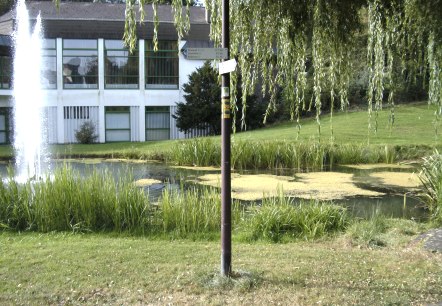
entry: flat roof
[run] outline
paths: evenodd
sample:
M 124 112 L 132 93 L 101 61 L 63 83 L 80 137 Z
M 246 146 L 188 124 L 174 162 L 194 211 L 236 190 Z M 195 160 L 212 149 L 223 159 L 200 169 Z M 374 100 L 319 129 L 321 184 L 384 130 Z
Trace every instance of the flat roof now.
M 61 2 L 58 10 L 53 2 L 49 1 L 40 2 L 38 1 L 25 2 L 29 12 L 30 19 L 35 21 L 40 13 L 44 30 L 44 36 L 48 38 L 96 38 L 121 39 L 124 32 L 125 14 L 126 4 L 120 4 L 96 3 L 74 2 Z M 203 40 L 209 40 L 210 24 L 206 21 L 205 14 L 205 8 L 191 6 L 189 16 L 191 25 L 190 30 L 184 39 Z M 174 24 L 174 17 L 171 5 L 158 5 L 157 12 L 159 21 L 158 34 L 159 39 L 177 39 L 177 35 Z M 145 12 L 144 24 L 137 23 L 137 34 L 139 38 L 150 39 L 153 37 L 153 9 L 151 4 L 144 6 Z M 0 18 L 0 34 L 7 35 L 11 35 L 10 30 L 14 28 L 15 18 L 15 9 L 3 15 Z M 136 6 L 137 16 L 137 20 L 139 20 L 139 13 L 138 6 Z M 187 9 L 183 8 L 184 17 Z

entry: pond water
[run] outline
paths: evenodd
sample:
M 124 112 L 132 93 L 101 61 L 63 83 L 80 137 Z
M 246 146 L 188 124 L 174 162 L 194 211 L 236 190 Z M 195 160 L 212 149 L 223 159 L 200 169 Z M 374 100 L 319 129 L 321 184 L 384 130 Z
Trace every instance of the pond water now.
M 280 169 L 272 171 L 232 171 L 232 197 L 245 202 L 260 202 L 263 196 L 278 195 L 278 190 L 282 189 L 285 195 L 298 199 L 314 199 L 329 200 L 336 204 L 345 206 L 355 217 L 368 218 L 377 212 L 393 217 L 421 220 L 426 218 L 426 213 L 417 197 L 420 187 L 416 173 L 418 168 L 411 166 L 405 166 L 381 165 L 347 166 L 339 166 L 332 171 L 299 173 L 291 169 Z M 154 201 L 160 196 L 164 188 L 179 189 L 181 183 L 184 187 L 209 185 L 219 187 L 220 183 L 220 169 L 212 168 L 175 167 L 161 163 L 151 162 L 135 162 L 115 160 L 88 159 L 90 160 L 60 160 L 52 162 L 51 169 L 68 162 L 75 169 L 83 173 L 94 168 L 98 170 L 108 170 L 115 178 L 132 173 L 133 179 L 141 185 L 146 184 L 143 188 L 149 193 L 149 197 Z M 8 164 L 0 164 L 0 175 L 6 178 Z

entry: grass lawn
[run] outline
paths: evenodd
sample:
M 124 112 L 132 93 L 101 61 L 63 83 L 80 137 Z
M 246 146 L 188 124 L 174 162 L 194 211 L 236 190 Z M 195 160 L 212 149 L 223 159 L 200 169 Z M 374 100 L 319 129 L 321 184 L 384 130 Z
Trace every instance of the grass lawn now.
M 85 305 L 181 304 L 218 305 L 226 304 L 295 305 L 331 304 L 348 305 L 424 304 L 442 302 L 442 255 L 423 251 L 418 245 L 409 243 L 413 236 L 402 237 L 402 242 L 388 247 L 373 249 L 354 247 L 343 237 L 320 242 L 298 242 L 283 244 L 260 243 L 233 243 L 233 268 L 241 277 L 229 281 L 213 275 L 218 274 L 220 254 L 219 242 L 179 240 L 172 241 L 102 234 L 35 233 L 17 234 L 2 232 L 0 236 L 0 305 Z
M 378 130 L 376 134 L 372 131 L 370 134 L 370 144 L 379 144 L 402 145 L 412 144 L 417 145 L 434 145 L 442 143 L 442 134 L 435 138 L 435 131 L 433 123 L 435 118 L 434 113 L 436 107 L 432 105 L 430 106 L 425 102 L 420 103 L 396 106 L 395 111 L 395 120 L 394 125 L 391 129 L 389 124 L 390 110 L 386 109 L 379 112 L 378 119 Z M 365 109 L 359 111 L 343 112 L 335 113 L 331 122 L 329 114 L 321 116 L 321 141 L 329 141 L 331 137 L 331 127 L 333 126 L 334 142 L 343 144 L 350 143 L 367 143 L 368 139 L 368 113 Z M 235 138 L 245 140 L 296 140 L 297 132 L 295 123 L 283 123 L 271 127 L 249 132 L 238 133 Z M 300 121 L 302 126 L 299 137 L 300 141 L 313 140 L 318 140 L 318 126 L 314 117 Z M 373 112 L 372 125 L 374 127 L 374 118 L 375 114 Z
M 442 302 L 442 254 L 427 252 L 413 239 L 431 225 L 415 223 L 409 220 L 389 220 L 388 230 L 372 236 L 369 227 L 354 226 L 335 237 L 328 236 L 316 241 L 296 241 L 278 244 L 262 241 L 249 243 L 236 232 L 233 237 L 233 278 L 227 279 L 219 277 L 220 253 L 220 242 L 201 238 L 183 240 L 160 237 L 125 236 L 113 233 L 13 233 L 0 230 L 0 305 L 160 305 L 171 304 L 204 305 L 242 304 L 247 305 L 303 305 L 326 304 L 349 305 L 432 304 Z M 432 123 L 434 110 L 422 104 L 397 107 L 396 112 L 396 123 L 391 133 L 388 129 L 388 109 L 379 114 L 380 131 L 371 137 L 372 144 L 441 146 L 441 140 L 435 139 Z M 113 143 L 90 145 L 55 145 L 51 148 L 60 156 L 110 156 L 133 151 L 151 152 L 151 156 L 170 150 L 176 141 L 137 143 Z M 336 143 L 367 143 L 367 112 L 340 113 L 333 119 Z M 233 138 L 244 140 L 296 140 L 296 129 L 294 123 L 284 123 L 256 131 L 239 133 Z M 317 126 L 312 119 L 305 119 L 299 140 L 317 140 Z M 330 139 L 330 124 L 327 118 L 322 119 L 322 140 Z M 0 157 L 11 157 L 11 146 L 0 146 Z M 60 195 L 67 196 L 64 188 Z M 372 245 L 371 241 L 380 242 Z
M 395 111 L 395 123 L 393 128 L 389 129 L 389 108 L 379 112 L 378 121 L 378 133 L 370 132 L 370 144 L 409 145 L 417 145 L 440 146 L 442 142 L 442 134 L 436 137 L 433 123 L 435 106 L 430 106 L 425 102 L 415 104 L 397 105 Z M 97 157 L 126 156 L 130 157 L 132 152 L 142 152 L 147 156 L 160 156 L 165 152 L 172 149 L 177 140 L 167 141 L 107 143 L 103 144 L 85 145 L 77 144 L 55 145 L 50 146 L 50 150 L 57 156 L 67 157 L 72 156 Z M 331 137 L 331 123 L 334 131 L 334 141 L 339 144 L 354 143 L 367 143 L 368 129 L 368 114 L 366 110 L 336 113 L 331 122 L 329 116 L 324 114 L 321 123 L 321 141 L 328 142 Z M 318 126 L 314 118 L 306 118 L 301 121 L 302 128 L 298 140 L 296 123 L 292 122 L 277 124 L 257 130 L 238 133 L 233 136 L 233 141 L 240 140 L 266 141 L 276 140 L 299 141 L 319 141 Z M 0 158 L 9 158 L 13 155 L 11 146 L 2 145 L 0 149 Z M 374 113 L 372 122 L 374 126 Z

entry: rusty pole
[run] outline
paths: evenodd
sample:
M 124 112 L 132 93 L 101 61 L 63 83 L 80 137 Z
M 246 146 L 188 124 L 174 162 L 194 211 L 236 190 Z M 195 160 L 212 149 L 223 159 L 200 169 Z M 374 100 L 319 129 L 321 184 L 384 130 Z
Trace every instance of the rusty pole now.
M 222 108 L 221 119 L 221 136 L 222 140 L 221 147 L 221 210 L 221 275 L 229 277 L 232 271 L 231 264 L 231 164 L 230 166 L 231 158 L 231 119 L 230 96 L 230 74 L 226 73 L 222 74 L 221 95 Z M 229 0 L 222 0 L 222 47 L 228 49 L 228 59 L 230 55 L 229 48 L 230 41 L 229 32 Z

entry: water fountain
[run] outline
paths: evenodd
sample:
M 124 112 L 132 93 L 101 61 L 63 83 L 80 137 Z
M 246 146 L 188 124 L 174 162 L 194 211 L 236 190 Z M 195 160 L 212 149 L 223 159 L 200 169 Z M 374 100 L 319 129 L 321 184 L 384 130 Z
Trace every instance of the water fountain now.
M 42 41 L 41 37 L 42 29 L 40 16 L 39 15 L 32 31 L 28 12 L 25 4 L 25 0 L 18 0 L 16 11 L 16 19 L 17 23 L 13 38 L 15 51 L 14 56 L 13 84 L 14 114 L 14 148 L 16 156 L 16 173 L 17 179 L 22 181 L 30 178 L 41 177 L 44 162 L 47 157 L 46 153 L 46 145 L 43 139 L 45 139 L 43 129 L 43 108 L 45 100 L 41 86 L 41 47 Z

